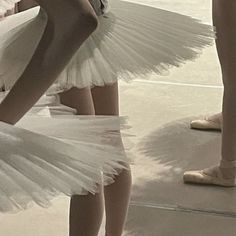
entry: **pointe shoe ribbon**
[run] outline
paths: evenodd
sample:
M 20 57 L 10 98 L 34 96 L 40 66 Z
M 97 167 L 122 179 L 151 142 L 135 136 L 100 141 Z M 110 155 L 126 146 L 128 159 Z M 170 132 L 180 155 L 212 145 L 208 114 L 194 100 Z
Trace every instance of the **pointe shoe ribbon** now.
M 186 171 L 183 176 L 183 179 L 185 183 L 201 184 L 208 185 L 214 185 L 226 187 L 232 187 L 236 186 L 236 178 L 225 178 L 222 173 L 221 168 L 223 169 L 232 168 L 236 167 L 236 161 L 231 161 L 221 160 L 220 167 L 218 166 L 211 167 L 203 170 L 190 171 Z

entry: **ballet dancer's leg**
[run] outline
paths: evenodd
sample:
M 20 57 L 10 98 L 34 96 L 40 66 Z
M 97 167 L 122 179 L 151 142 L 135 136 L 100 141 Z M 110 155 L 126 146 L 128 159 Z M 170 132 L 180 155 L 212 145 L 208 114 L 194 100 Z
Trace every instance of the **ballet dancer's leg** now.
M 80 115 L 95 115 L 95 113 L 93 101 L 90 88 L 86 88 L 80 89 L 74 87 L 64 92 L 59 94 L 60 96 L 60 100 L 62 104 L 73 108 L 77 110 L 77 114 Z
M 112 85 L 108 85 L 103 87 L 99 87 L 97 86 L 91 89 L 94 105 L 96 115 L 118 116 L 119 116 L 119 98 L 118 83 L 116 83 Z
M 236 16 L 236 2 L 233 0 L 223 1 L 225 0 L 213 0 L 213 17 L 217 32 L 217 46 L 222 72 L 224 86 L 223 109 L 223 122 L 222 145 L 222 157 L 220 165 L 217 167 L 209 168 L 202 171 L 191 171 L 185 173 L 184 178 L 186 182 L 203 183 L 214 184 L 226 186 L 235 186 L 236 168 L 236 127 L 235 123 L 236 117 L 236 92 L 235 94 L 236 86 L 236 69 L 235 65 L 236 57 Z
M 236 2 L 232 0 L 229 0 L 226 2 L 222 0 L 213 0 L 214 12 L 214 23 L 218 29 L 217 38 L 218 36 L 217 44 L 218 52 L 221 66 L 222 70 L 222 74 L 224 86 L 223 109 L 223 122 L 222 145 L 222 160 L 231 162 L 236 160 L 236 127 L 235 123 L 236 115 L 236 95 L 235 91 L 236 87 L 236 69 L 235 65 L 236 57 L 236 44 L 235 46 L 236 38 Z M 231 168 L 231 172 L 228 168 L 226 172 L 223 168 L 222 170 L 227 177 L 235 177 L 235 168 Z
M 79 115 L 94 115 L 94 108 L 96 115 L 119 115 L 118 87 L 117 83 L 111 86 L 98 87 L 92 88 L 92 97 L 93 101 L 91 101 L 91 92 L 87 89 L 80 89 L 74 88 L 61 94 L 60 97 L 62 104 L 75 108 L 76 108 Z M 116 177 L 115 182 L 104 189 L 106 212 L 106 236 L 120 236 L 123 230 L 127 213 L 130 196 L 131 182 L 131 174 L 129 170 L 124 170 Z M 80 235 L 77 233 L 81 230 L 78 226 L 81 216 L 86 221 L 88 226 L 95 225 L 99 225 L 100 219 L 99 217 L 95 218 L 91 215 L 80 215 L 76 206 L 80 206 L 81 198 L 78 196 L 77 198 L 73 198 L 71 202 L 70 211 L 71 218 L 70 221 L 70 236 Z M 119 140 L 112 140 L 112 142 L 118 142 L 118 145 L 123 145 L 120 137 Z M 96 199 L 94 199 L 94 205 L 95 203 L 94 209 L 96 209 Z M 100 200 L 103 195 L 97 195 Z M 93 231 L 96 232 L 96 227 Z
M 222 129 L 223 121 L 222 116 L 222 112 L 214 114 L 213 115 L 204 117 L 203 119 L 194 120 L 190 123 L 190 127 L 193 129 L 206 130 L 212 130 L 221 131 Z M 216 20 L 218 14 L 218 10 L 214 10 L 213 8 L 213 21 L 216 21 Z M 217 47 L 218 56 L 221 61 L 221 53 L 218 51 L 219 47 Z M 220 40 L 216 40 L 216 45 L 218 45 L 218 41 Z M 218 24 L 216 22 L 214 23 Z
M 106 213 L 106 236 L 121 236 L 123 231 L 129 204 L 131 187 L 131 173 L 128 166 L 128 170 L 123 170 L 115 179 L 114 183 L 104 188 L 105 205 Z M 92 89 L 92 94 L 94 102 L 95 112 L 96 115 L 104 115 L 119 116 L 119 107 L 118 84 L 116 83 L 113 85 L 101 87 L 96 87 Z M 115 140 L 118 144 L 123 146 L 121 136 L 119 140 Z
M 37 0 L 38 4 L 44 9 L 47 14 L 48 19 L 45 31 L 39 44 L 29 64 L 23 73 L 0 106 L 0 120 L 14 124 L 33 106 L 40 97 L 54 81 L 69 61 L 80 46 L 97 27 L 97 17 L 91 6 L 87 0 Z
M 91 193 L 88 197 L 80 196 L 72 196 L 70 204 L 70 236 L 77 236 L 81 235 L 92 236 L 97 236 L 102 221 L 104 208 L 103 199 L 102 188 L 101 191 L 93 196 Z M 95 113 L 94 108 L 93 101 L 90 88 L 79 89 L 77 88 L 72 88 L 69 90 L 59 94 L 60 96 L 60 100 L 62 104 L 73 108 L 77 110 L 77 115 L 94 115 Z
M 102 186 L 98 194 L 93 195 L 91 194 L 84 196 L 74 196 L 71 198 L 70 207 L 70 218 L 69 222 L 70 226 L 69 232 L 70 230 L 69 236 L 97 236 L 100 228 L 103 216 L 104 208 L 103 203 Z

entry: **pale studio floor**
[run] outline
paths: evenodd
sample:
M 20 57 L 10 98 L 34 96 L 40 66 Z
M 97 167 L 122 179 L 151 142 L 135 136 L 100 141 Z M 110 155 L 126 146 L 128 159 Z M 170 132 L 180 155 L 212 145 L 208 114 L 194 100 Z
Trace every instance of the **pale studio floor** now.
M 192 119 L 207 113 L 213 113 L 220 110 L 222 94 L 220 71 L 214 46 L 205 50 L 203 54 L 194 62 L 188 63 L 181 68 L 172 70 L 166 77 L 151 75 L 148 81 L 137 80 L 131 84 L 120 83 L 121 113 L 130 117 L 129 122 L 132 127 L 130 131 L 137 136 L 131 140 L 133 144 L 126 142 L 126 146 L 130 149 L 134 156 L 132 168 L 133 172 L 133 186 L 131 203 L 125 232 L 124 236 L 223 236 L 236 236 L 236 189 L 230 189 L 184 185 L 182 181 L 182 175 L 185 169 L 200 168 L 217 163 L 220 152 L 220 134 L 215 132 L 204 132 L 189 130 L 189 123 Z M 61 198 L 54 200 L 53 206 L 46 210 L 36 207 L 17 214 L 0 214 L 0 235 L 13 236 L 47 236 L 51 235 L 62 236 L 68 235 L 68 198 Z M 210 1 L 200 0 L 189 0 L 187 4 L 179 0 L 135 0 L 159 7 L 192 15 L 200 18 L 207 22 L 211 22 L 210 9 Z M 102 227 L 100 236 L 104 235 Z

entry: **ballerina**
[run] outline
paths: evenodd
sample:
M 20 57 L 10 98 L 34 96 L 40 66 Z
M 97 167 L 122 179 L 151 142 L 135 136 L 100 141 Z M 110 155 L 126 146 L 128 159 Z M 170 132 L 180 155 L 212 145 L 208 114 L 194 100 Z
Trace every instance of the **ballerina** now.
M 136 4 L 112 0 L 110 8 L 106 1 L 90 1 L 99 17 L 99 27 L 83 45 L 54 83 L 47 93 L 52 94 L 60 94 L 60 99 L 63 104 L 76 108 L 78 114 L 119 115 L 117 76 L 127 81 L 132 78 L 131 74 L 145 77 L 148 72 L 154 71 L 160 73 L 172 66 L 178 66 L 186 60 L 195 58 L 200 49 L 211 44 L 212 32 L 209 27 L 185 16 Z M 4 56 L 1 71 L 4 76 L 1 80 L 6 89 L 11 88 L 15 81 L 14 77 L 21 73 L 22 69 L 31 57 L 29 50 L 37 45 L 37 35 L 40 35 L 44 28 L 44 21 L 35 18 L 39 10 L 35 8 L 8 18 L 2 31 L 5 40 L 1 47 Z M 114 184 L 105 188 L 106 208 L 106 235 L 121 235 L 125 220 L 129 198 L 131 180 L 129 170 L 123 170 L 119 175 Z M 76 198 L 72 198 L 70 228 L 71 235 L 78 235 L 79 212 Z M 95 215 L 90 220 L 96 220 L 98 226 L 101 216 Z M 8 65 L 14 60 L 16 61 L 9 74 Z M 168 27 L 163 28 L 164 22 L 169 23 Z M 83 215 L 84 219 L 88 221 L 88 217 Z M 117 142 L 121 143 L 119 137 Z M 25 49 L 27 44 L 27 52 Z
M 235 10 L 236 12 L 236 3 L 232 0 L 226 2 L 221 0 L 213 0 L 213 17 L 217 32 L 217 39 L 216 41 L 218 53 L 222 70 L 222 74 L 224 85 L 223 110 L 222 117 L 222 147 L 221 160 L 219 165 L 197 171 L 188 171 L 184 173 L 184 182 L 217 185 L 221 186 L 232 187 L 236 185 L 236 156 L 235 133 L 236 135 L 235 116 L 236 113 L 234 104 L 235 102 L 235 94 L 234 90 L 235 82 L 235 65 L 234 67 L 236 47 L 234 43 L 236 39 L 236 33 L 234 27 L 236 23 Z M 230 27 L 225 27 L 226 24 Z
M 59 93 L 59 101 L 63 104 L 76 109 L 78 115 L 94 115 L 119 116 L 118 93 L 118 88 L 117 84 L 97 88 L 97 89 L 94 88 L 92 94 L 90 88 L 79 89 L 77 88 L 72 88 L 63 92 Z M 129 166 L 127 165 L 114 179 L 114 183 L 104 187 L 105 210 L 106 216 L 106 235 L 121 235 L 123 231 L 129 204 L 131 185 L 131 174 Z M 101 211 L 103 210 L 102 192 L 100 192 L 100 200 L 98 197 L 94 198 L 94 204 L 90 203 L 90 209 L 83 207 L 83 201 L 87 201 L 79 196 L 74 196 L 71 198 L 70 209 L 70 236 L 77 235 L 83 227 L 84 230 L 83 234 L 87 235 L 94 229 L 94 235 L 98 234 L 99 227 L 102 219 L 102 215 Z M 35 5 L 35 3 L 31 1 L 22 1 L 19 7 L 19 10 L 25 10 Z M 112 143 L 118 143 L 118 146 L 123 147 L 121 137 L 114 136 L 111 140 Z M 99 15 L 101 5 L 98 4 L 96 11 Z M 100 210 L 96 206 L 99 201 L 100 203 Z M 94 213 L 92 216 L 88 213 L 89 211 Z M 83 214 L 80 212 L 88 212 Z
M 117 174 L 121 175 L 121 170 L 127 168 L 123 163 L 127 161 L 124 158 L 124 151 L 119 149 L 119 144 L 111 147 L 110 144 L 102 146 L 101 144 L 95 142 L 96 146 L 90 149 L 88 144 L 87 148 L 82 146 L 85 151 L 88 150 L 92 154 L 87 156 L 89 157 L 93 155 L 93 163 L 97 163 L 96 173 L 102 170 L 105 173 L 103 185 L 111 184 L 111 180 L 116 179 L 117 185 L 107 189 L 106 194 L 107 201 L 106 208 L 110 209 L 107 216 L 110 223 L 107 228 L 107 235 L 117 235 L 120 225 L 124 223 L 118 221 L 125 220 L 116 218 L 116 223 L 113 218 L 112 223 L 108 214 L 112 215 L 112 211 L 120 217 L 118 218 L 125 218 L 127 209 L 123 209 L 122 203 L 127 208 L 126 206 L 129 200 L 129 195 L 131 183 L 130 184 L 130 173 L 129 169 L 120 179 L 113 177 Z M 85 196 L 78 196 L 79 192 L 73 191 L 74 194 L 71 202 L 72 208 L 77 215 L 76 220 L 72 211 L 70 214 L 70 224 L 74 224 L 74 228 L 70 226 L 70 235 L 78 235 L 78 233 L 84 235 L 96 235 L 99 228 L 102 217 L 103 210 L 102 203 L 101 186 L 95 194 L 89 194 Z M 119 126 L 117 118 L 113 118 L 110 120 L 106 120 L 101 123 L 101 118 L 97 125 L 93 124 L 97 122 L 90 120 L 93 122 L 82 123 L 82 124 L 74 122 L 75 127 L 72 131 L 76 132 L 80 132 L 76 135 L 83 138 L 89 137 L 89 142 L 96 140 L 96 136 L 92 140 L 92 135 L 89 135 L 89 130 L 91 130 L 91 134 L 96 135 L 100 136 L 97 130 L 100 126 L 104 127 L 101 130 L 105 133 L 109 130 L 110 135 L 106 135 L 108 140 L 117 140 L 117 135 L 112 133 L 117 130 L 118 138 L 120 140 L 119 130 Z M 64 132 L 69 130 L 69 128 L 72 121 L 69 120 L 69 127 L 67 122 L 66 130 L 65 130 L 59 135 L 65 136 Z M 125 182 L 126 186 L 122 186 L 121 180 L 125 178 L 125 174 L 129 179 Z M 119 186 L 120 193 L 116 191 L 117 194 L 114 198 L 114 188 Z M 55 136 L 55 132 L 58 132 L 59 127 L 54 125 L 53 135 Z M 124 191 L 128 192 L 128 196 L 121 196 Z M 43 129 L 48 136 L 48 130 L 54 122 L 47 129 Z M 101 166 L 107 166 L 108 169 L 102 169 Z M 107 161 L 108 146 L 109 148 L 109 157 Z M 81 125 L 85 125 L 85 128 L 81 130 Z M 111 122 L 110 126 L 106 128 L 110 121 Z M 49 121 L 46 121 L 46 127 L 47 127 Z M 100 187 L 101 183 L 96 179 Z M 100 153 L 99 149 L 104 150 Z M 116 234 L 112 233 L 116 230 Z M 41 118 L 39 123 L 42 123 Z M 81 144 L 78 148 L 81 148 Z
M 25 209 L 32 201 L 42 206 L 47 206 L 51 199 L 61 193 L 71 196 L 77 194 L 87 195 L 83 199 L 87 201 L 83 207 L 89 206 L 91 196 L 96 196 L 100 189 L 102 184 L 111 184 L 114 177 L 125 165 L 124 153 L 121 153 L 121 149 L 115 145 L 101 142 L 100 138 L 96 138 L 95 133 L 99 137 L 104 131 L 107 138 L 116 137 L 114 130 L 119 131 L 120 120 L 112 121 L 108 118 L 97 123 L 89 120 L 87 124 L 87 129 L 90 125 L 94 129 L 86 134 L 83 127 L 79 126 L 80 120 L 67 119 L 64 132 L 78 126 L 77 132 L 82 132 L 81 136 L 70 132 L 69 136 L 57 131 L 62 124 L 62 120 L 54 121 L 54 130 L 49 133 L 49 120 L 44 121 L 45 127 L 40 129 L 37 133 L 10 125 L 19 121 L 22 117 L 40 97 L 50 85 L 69 60 L 75 51 L 96 27 L 96 16 L 90 5 L 85 1 L 56 1 L 59 5 L 55 8 L 55 1 L 40 1 L 39 5 L 48 13 L 40 16 L 47 17 L 47 23 L 41 39 L 30 62 L 18 80 L 0 104 L 0 142 L 2 154 L 0 160 L 1 164 L 0 171 L 1 178 L 0 191 L 1 202 L 0 210 L 4 212 Z M 11 1 L 2 0 L 0 4 L 2 16 L 12 7 Z M 71 43 L 66 50 L 60 46 L 69 38 Z M 106 127 L 102 123 L 109 124 L 110 121 L 114 126 Z M 81 20 L 85 20 L 85 24 L 81 25 Z M 73 34 L 76 29 L 79 35 Z M 6 17 L 0 23 L 4 24 Z M 41 117 L 37 122 L 43 122 Z M 84 140 L 80 137 L 88 137 Z M 101 176 L 101 170 L 103 174 L 103 180 Z M 97 125 L 92 126 L 93 122 Z

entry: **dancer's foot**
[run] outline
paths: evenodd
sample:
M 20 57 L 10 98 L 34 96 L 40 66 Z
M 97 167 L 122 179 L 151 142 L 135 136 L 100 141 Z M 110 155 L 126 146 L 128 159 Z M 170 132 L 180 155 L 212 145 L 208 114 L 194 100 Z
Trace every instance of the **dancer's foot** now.
M 183 179 L 185 183 L 201 184 L 210 185 L 215 185 L 227 187 L 232 187 L 236 186 L 236 161 L 230 161 L 222 160 L 220 164 L 220 166 L 216 166 L 204 169 L 205 170 L 191 171 L 186 171 L 183 176 Z
M 211 116 L 205 117 L 204 119 L 200 120 L 195 120 L 190 123 L 190 127 L 193 129 L 206 130 L 214 130 L 221 131 L 222 125 L 222 113 L 218 113 Z

